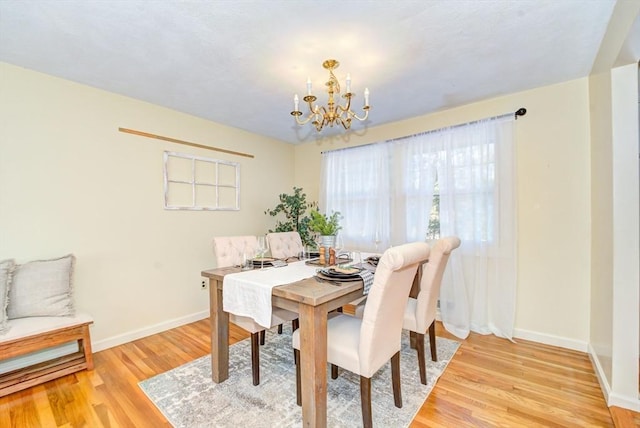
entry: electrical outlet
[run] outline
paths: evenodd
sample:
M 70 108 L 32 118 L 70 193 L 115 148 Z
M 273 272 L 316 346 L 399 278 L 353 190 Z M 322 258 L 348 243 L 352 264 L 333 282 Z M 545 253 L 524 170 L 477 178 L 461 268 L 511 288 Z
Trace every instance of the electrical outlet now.
M 201 285 L 201 286 L 204 290 L 206 287 L 206 281 L 204 280 L 202 280 Z

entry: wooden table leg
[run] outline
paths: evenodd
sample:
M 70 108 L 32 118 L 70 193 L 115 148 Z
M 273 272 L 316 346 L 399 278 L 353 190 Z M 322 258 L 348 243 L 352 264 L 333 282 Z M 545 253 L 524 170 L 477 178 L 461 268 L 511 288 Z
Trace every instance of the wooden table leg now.
M 220 383 L 226 380 L 229 374 L 229 316 L 227 312 L 223 311 L 223 296 L 222 287 L 217 280 L 210 278 L 209 283 L 210 311 L 211 339 L 211 352 L 212 378 L 214 382 Z
M 327 310 L 326 305 L 312 306 L 300 304 L 300 352 L 303 427 L 325 428 L 327 424 Z

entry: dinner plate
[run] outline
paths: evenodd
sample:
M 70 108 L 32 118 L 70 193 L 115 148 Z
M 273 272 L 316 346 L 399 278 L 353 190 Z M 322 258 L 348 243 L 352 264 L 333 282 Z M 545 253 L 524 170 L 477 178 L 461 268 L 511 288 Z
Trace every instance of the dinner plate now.
M 327 275 L 322 272 L 323 271 L 319 271 L 315 274 L 320 278 L 333 281 L 344 282 L 348 282 L 357 281 L 361 280 L 361 278 L 358 274 L 351 276 L 343 277 L 339 277 Z
M 271 266 L 272 264 L 276 259 L 274 258 L 264 257 L 266 258 L 254 258 L 253 261 L 253 265 L 256 266 L 268 265 Z
M 323 267 L 321 266 L 325 266 L 328 264 L 322 264 L 319 262 L 319 258 L 313 258 L 305 261 L 307 265 L 316 266 Z M 344 264 L 352 262 L 352 259 L 348 258 L 339 258 L 336 260 L 336 264 Z
M 362 269 L 358 268 L 345 268 L 354 271 L 352 272 L 345 272 L 337 270 L 332 267 L 328 267 L 330 268 L 321 269 L 319 272 L 328 277 L 338 279 L 348 279 L 353 278 L 360 279 L 359 274 Z

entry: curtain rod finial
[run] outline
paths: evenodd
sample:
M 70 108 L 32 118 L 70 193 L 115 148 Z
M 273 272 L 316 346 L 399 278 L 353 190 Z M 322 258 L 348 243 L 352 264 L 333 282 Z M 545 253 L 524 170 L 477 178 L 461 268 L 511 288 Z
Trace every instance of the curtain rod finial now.
M 527 110 L 524 108 L 520 108 L 515 112 L 514 117 L 515 115 L 515 120 L 517 120 L 518 116 L 524 116 L 526 114 Z

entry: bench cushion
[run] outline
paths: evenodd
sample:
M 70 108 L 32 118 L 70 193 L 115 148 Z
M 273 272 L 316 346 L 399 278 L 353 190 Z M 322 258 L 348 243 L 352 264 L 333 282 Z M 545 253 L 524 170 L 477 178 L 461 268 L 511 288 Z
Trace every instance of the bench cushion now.
M 7 330 L 7 310 L 9 287 L 11 277 L 15 264 L 13 259 L 0 261 L 0 336 Z
M 9 301 L 7 313 L 9 319 L 28 317 L 53 316 L 73 316 L 75 312 L 72 294 L 72 282 L 75 257 L 70 254 L 57 259 L 34 261 L 16 266 L 12 278 L 9 291 Z
M 63 328 L 86 323 L 90 323 L 93 321 L 92 317 L 86 314 L 79 313 L 74 316 L 66 317 L 67 316 L 57 317 L 29 317 L 9 320 L 8 324 L 9 328 L 5 335 L 0 335 L 0 343 L 6 342 L 31 336 Z

